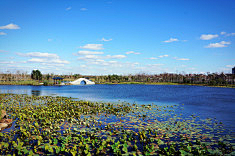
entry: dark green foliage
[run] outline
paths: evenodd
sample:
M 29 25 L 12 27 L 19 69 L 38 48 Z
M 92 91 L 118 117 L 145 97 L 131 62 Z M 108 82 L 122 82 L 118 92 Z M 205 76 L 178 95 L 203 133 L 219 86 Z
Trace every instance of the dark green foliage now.
M 44 86 L 48 86 L 48 81 L 44 81 L 43 84 Z
M 101 103 L 75 100 L 70 98 L 45 96 L 34 96 L 7 94 L 0 94 L 0 102 L 5 110 L 8 112 L 15 121 L 10 131 L 6 129 L 0 133 L 0 155 L 69 155 L 73 156 L 78 155 L 220 155 L 233 154 L 234 150 L 234 136 L 229 133 L 225 135 L 221 134 L 224 130 L 221 124 L 210 119 L 201 119 L 194 115 L 184 118 L 174 112 L 180 106 L 176 105 L 165 106 L 149 105 L 143 105 L 124 103 Z
M 31 74 L 31 78 L 34 80 L 42 80 L 42 75 L 40 71 L 38 70 L 33 70 Z

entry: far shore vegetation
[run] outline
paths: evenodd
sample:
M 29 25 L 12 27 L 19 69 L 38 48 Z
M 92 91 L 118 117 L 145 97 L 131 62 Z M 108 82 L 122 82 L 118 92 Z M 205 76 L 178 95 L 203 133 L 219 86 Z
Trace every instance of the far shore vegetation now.
M 235 88 L 235 74 L 214 73 L 200 74 L 176 74 L 172 73 L 152 74 L 146 74 L 144 73 L 132 75 L 115 75 L 117 74 L 109 75 L 103 75 L 99 76 L 93 75 L 87 75 L 73 74 L 65 75 L 47 74 L 43 74 L 38 70 L 33 70 L 30 75 L 26 72 L 22 72 L 18 71 L 14 73 L 7 72 L 5 73 L 0 73 L 0 85 L 41 85 L 48 86 L 61 84 L 63 82 L 70 82 L 75 80 L 79 78 L 85 78 L 89 79 L 97 84 L 138 84 L 161 85 L 194 85 L 205 86 L 226 87 Z M 59 77 L 63 78 L 63 81 L 59 81 L 55 83 L 53 79 L 55 77 Z

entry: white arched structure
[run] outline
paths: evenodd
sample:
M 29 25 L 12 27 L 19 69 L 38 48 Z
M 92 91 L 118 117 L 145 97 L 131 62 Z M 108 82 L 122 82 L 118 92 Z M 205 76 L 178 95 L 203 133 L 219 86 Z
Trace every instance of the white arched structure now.
M 86 85 L 91 85 L 95 84 L 95 83 L 87 79 L 83 78 L 80 78 L 74 81 L 70 82 L 70 84 L 75 85 L 80 85 L 82 81 L 84 81 Z

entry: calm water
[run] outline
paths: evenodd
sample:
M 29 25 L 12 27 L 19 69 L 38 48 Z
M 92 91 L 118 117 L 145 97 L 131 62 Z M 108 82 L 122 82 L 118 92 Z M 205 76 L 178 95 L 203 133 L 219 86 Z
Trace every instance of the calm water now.
M 214 117 L 218 120 L 223 122 L 226 128 L 232 129 L 235 133 L 235 89 L 229 88 L 204 87 L 200 86 L 172 85 L 97 85 L 67 86 L 7 86 L 9 85 L 1 86 L 0 84 L 0 93 L 10 93 L 36 95 L 42 95 L 63 96 L 76 98 L 93 101 L 116 102 L 120 101 L 124 101 L 132 103 L 143 104 L 150 104 L 152 103 L 161 105 L 172 104 L 185 104 L 181 106 L 184 107 L 183 113 L 189 115 L 193 114 L 198 115 L 202 118 Z

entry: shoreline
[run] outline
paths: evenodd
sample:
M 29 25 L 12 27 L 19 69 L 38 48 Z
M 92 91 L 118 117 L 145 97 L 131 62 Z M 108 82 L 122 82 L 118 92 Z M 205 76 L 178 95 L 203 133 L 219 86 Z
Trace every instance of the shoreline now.
M 160 82 L 158 83 L 140 82 L 121 82 L 117 83 L 107 82 L 105 83 L 95 83 L 98 84 L 105 84 L 110 85 L 125 84 L 130 85 L 134 84 L 139 85 L 180 85 L 197 86 L 213 87 L 226 88 L 235 88 L 235 85 L 215 85 L 199 84 L 182 83 Z M 29 83 L 1 83 L 0 81 L 0 85 L 11 85 L 28 86 L 61 86 L 59 85 L 55 85 L 51 84 L 45 85 L 33 82 Z
M 112 85 L 121 84 L 125 84 L 132 85 L 130 84 L 143 85 L 182 85 L 195 86 L 199 86 L 212 87 L 227 88 L 235 88 L 235 85 L 226 85 L 228 86 L 223 85 L 219 86 L 220 85 L 213 85 L 201 84 L 197 84 L 181 83 L 169 83 L 167 82 L 153 83 L 137 82 L 122 82 L 118 83 L 96 83 L 99 84 L 105 84 Z

